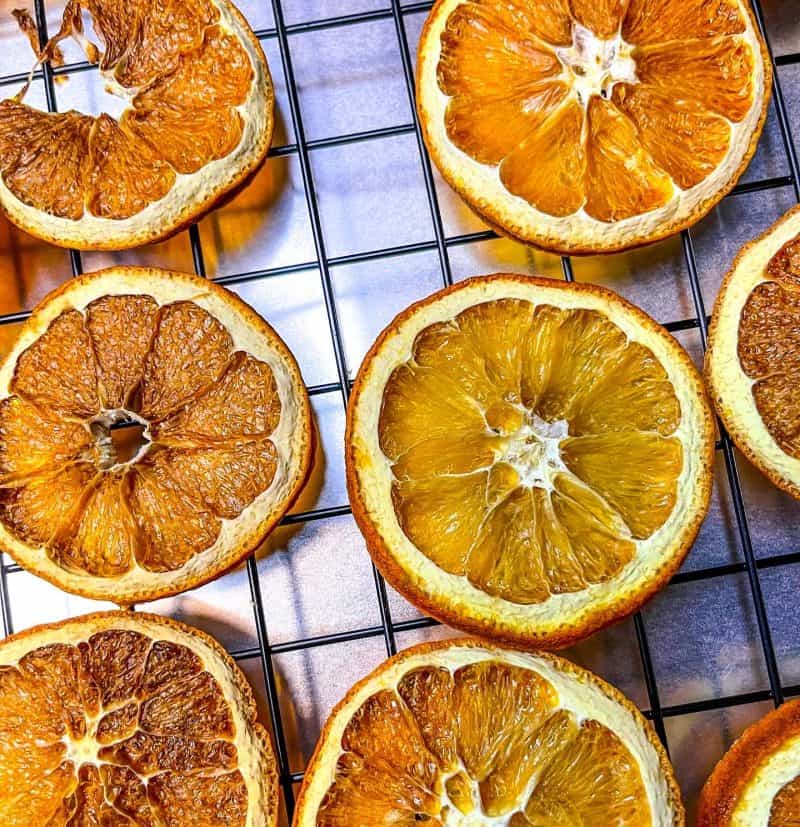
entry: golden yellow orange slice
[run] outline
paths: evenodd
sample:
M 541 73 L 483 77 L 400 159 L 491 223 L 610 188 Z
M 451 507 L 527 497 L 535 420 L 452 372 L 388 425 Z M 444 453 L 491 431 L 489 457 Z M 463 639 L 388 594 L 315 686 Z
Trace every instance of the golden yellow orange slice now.
M 531 3 L 520 0 L 437 0 L 424 27 L 419 46 L 417 81 L 419 115 L 428 149 L 447 182 L 498 231 L 540 247 L 564 253 L 608 252 L 658 240 L 700 220 L 735 183 L 751 158 L 765 119 L 770 94 L 771 64 L 747 0 L 632 0 L 623 3 L 564 0 Z
M 709 335 L 709 346 L 706 358 L 706 378 L 712 398 L 720 416 L 740 450 L 775 484 L 796 497 L 800 497 L 800 394 L 798 387 L 800 375 L 800 210 L 794 209 L 758 238 L 743 247 L 722 283 L 715 305 Z
M 525 645 L 559 646 L 583 636 L 634 610 L 672 575 L 687 551 L 709 504 L 714 425 L 698 373 L 681 347 L 658 324 L 607 290 L 541 279 L 499 275 L 473 279 L 431 296 L 400 314 L 377 339 L 360 368 L 348 409 L 346 445 L 348 488 L 354 513 L 376 563 L 392 584 L 416 605 L 456 627 Z
M 107 612 L 31 629 L 0 642 L 0 822 L 7 827 L 129 827 L 192 826 L 272 827 L 278 823 L 278 787 L 276 763 L 267 731 L 257 722 L 252 692 L 240 670 L 217 642 L 200 631 L 161 617 L 137 613 Z
M 553 656 L 512 652 L 467 639 L 413 647 L 384 663 L 350 690 L 329 717 L 307 770 L 294 819 L 294 827 L 351 827 L 355 825 L 468 825 L 503 824 L 512 827 L 569 827 L 606 824 L 624 827 L 677 827 L 684 824 L 683 807 L 668 758 L 648 723 L 624 696 L 591 673 Z
M 699 798 L 697 822 L 698 827 L 796 827 L 800 818 L 800 702 L 795 700 L 786 703 L 747 728 L 718 763 L 705 785 Z
M 248 178 L 266 156 L 273 129 L 274 92 L 261 44 L 235 6 L 227 0 L 126 0 L 68 0 L 60 30 L 44 50 L 43 60 L 55 55 L 58 42 L 71 35 L 79 42 L 90 62 L 98 64 L 108 92 L 121 97 L 129 104 L 119 120 L 104 113 L 96 117 L 73 112 L 44 113 L 22 102 L 27 88 L 0 103 L 0 209 L 19 227 L 51 243 L 85 249 L 122 249 L 165 238 L 200 217 Z M 89 15 L 103 51 L 85 37 L 83 17 Z
M 73 279 L 45 299 L 33 312 L 0 370 L 0 545 L 26 568 L 69 591 L 126 605 L 187 589 L 219 575 L 254 549 L 286 512 L 305 480 L 311 462 L 312 430 L 308 399 L 296 362 L 279 337 L 255 312 L 223 288 L 197 276 L 143 268 L 118 267 Z

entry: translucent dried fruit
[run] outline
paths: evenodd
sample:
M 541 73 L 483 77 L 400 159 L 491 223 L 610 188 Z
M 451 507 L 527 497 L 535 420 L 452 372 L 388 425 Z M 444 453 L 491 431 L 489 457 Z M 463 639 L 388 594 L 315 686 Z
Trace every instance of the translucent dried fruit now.
M 166 453 L 162 451 L 153 454 L 137 465 L 131 473 L 131 485 L 129 505 L 139 531 L 139 541 L 136 552 L 136 559 L 143 568 L 152 571 L 169 571 L 180 567 L 195 555 L 207 549 L 216 541 L 221 528 L 219 519 L 189 496 L 170 473 Z
M 567 100 L 564 104 L 555 109 L 537 130 L 533 131 L 506 156 L 500 167 L 501 181 L 512 194 L 519 196 L 538 209 L 555 216 L 565 216 L 576 212 L 585 202 L 586 149 L 582 138 L 584 130 L 584 112 L 575 100 Z
M 198 645 L 197 634 L 166 621 L 113 614 L 74 621 L 66 631 L 44 627 L 31 633 L 44 645 L 32 644 L 15 666 L 0 666 L 0 782 L 4 783 L 0 812 L 3 824 L 49 827 L 188 827 L 192 824 L 244 827 L 248 812 L 274 813 L 275 802 L 248 790 L 241 770 L 253 775 L 264 770 L 262 733 L 257 730 L 238 684 L 241 680 L 212 642 L 200 642 L 204 659 L 174 638 Z M 247 755 L 240 755 L 233 738 L 239 733 L 248 743 Z M 169 655 L 176 666 L 176 673 L 166 676 L 164 658 Z M 214 669 L 226 682 L 226 695 L 208 669 Z M 46 642 L 60 636 L 77 642 L 71 644 Z M 159 640 L 157 634 L 165 633 L 174 640 Z M 155 688 L 156 694 L 140 700 Z
M 638 45 L 717 36 L 739 34 L 745 30 L 745 22 L 738 4 L 730 0 L 649 0 L 630 0 L 622 29 L 622 35 L 627 41 Z
M 126 407 L 142 379 L 145 358 L 150 348 L 156 327 L 159 308 L 153 297 L 142 295 L 116 295 L 102 297 L 90 303 L 86 310 L 86 325 L 90 334 L 98 365 L 98 384 L 104 408 Z
M 674 189 L 671 179 L 654 162 L 642 146 L 631 122 L 611 103 L 596 97 L 589 102 L 588 115 L 586 213 L 602 221 L 617 221 L 653 210 L 666 204 L 673 195 Z
M 90 436 L 88 429 L 81 424 L 49 416 L 33 405 L 16 396 L 12 396 L 0 401 L 0 481 L 5 484 L 25 479 L 31 475 L 52 468 L 56 468 L 81 457 L 89 452 Z
M 242 440 L 270 436 L 279 422 L 281 407 L 274 375 L 269 365 L 239 350 L 231 359 L 224 373 L 213 386 L 195 399 L 192 405 L 179 411 L 154 427 L 154 433 L 159 441 L 197 446 L 233 440 Z M 212 371 L 217 368 L 213 353 L 210 362 Z
M 122 292 L 92 293 L 92 279 L 115 277 L 107 271 L 76 281 L 76 288 L 97 297 L 60 313 L 43 325 L 35 316 L 30 322 L 32 342 L 10 367 L 12 395 L 0 400 L 0 522 L 36 559 L 46 553 L 48 570 L 69 572 L 68 588 L 74 588 L 81 576 L 107 581 L 101 595 L 114 598 L 115 584 L 128 582 L 140 600 L 142 576 L 179 571 L 193 556 L 212 547 L 220 535 L 221 519 L 236 520 L 258 500 L 241 521 L 251 528 L 232 532 L 196 574 L 200 577 L 235 545 L 250 551 L 252 524 L 275 516 L 273 500 L 283 498 L 287 458 L 296 470 L 304 439 L 276 448 L 274 432 L 279 428 L 285 398 L 292 421 L 305 414 L 284 382 L 301 381 L 283 352 L 268 353 L 265 362 L 244 351 L 234 352 L 231 332 L 218 317 L 191 300 L 159 304 L 151 294 L 130 292 L 139 280 L 160 279 L 150 271 L 122 274 Z M 224 292 L 197 278 L 189 294 L 230 301 Z M 182 276 L 167 274 L 160 277 L 171 298 Z M 279 469 L 282 485 L 271 486 Z
M 533 4 L 512 0 L 460 0 L 433 10 L 420 42 L 419 110 L 427 144 L 447 180 L 479 215 L 509 235 L 555 252 L 609 252 L 656 239 L 696 221 L 744 169 L 753 149 L 769 95 L 769 67 L 763 64 L 763 47 L 742 0 L 555 0 Z M 694 188 L 711 181 L 703 192 Z
M 145 362 L 142 394 L 141 415 L 160 420 L 214 384 L 227 366 L 232 350 L 232 341 L 229 332 L 208 312 L 194 303 L 183 301 L 162 307 L 156 334 Z
M 437 663 L 437 652 L 400 677 L 395 689 L 380 689 L 347 709 L 344 733 L 324 742 L 312 769 L 334 775 L 324 794 L 318 794 L 318 809 L 309 821 L 307 800 L 301 799 L 300 823 L 342 827 L 358 823 L 404 825 L 457 823 L 463 815 L 469 823 L 506 818 L 513 825 L 602 824 L 605 812 L 618 827 L 638 827 L 652 822 L 641 768 L 619 736 L 589 715 L 583 716 L 560 705 L 576 699 L 533 669 L 488 655 L 459 658 L 458 648 L 446 667 Z
M 683 444 L 672 436 L 680 421 L 680 406 L 670 379 L 650 349 L 630 339 L 600 311 L 562 308 L 503 299 L 471 305 L 451 320 L 424 327 L 415 338 L 411 359 L 395 368 L 384 389 L 378 427 L 382 450 L 393 466 L 392 504 L 400 527 L 415 547 L 448 573 L 466 576 L 472 585 L 490 595 L 522 605 L 542 603 L 555 594 L 579 591 L 617 576 L 636 554 L 635 540 L 651 537 L 673 513 L 684 460 Z
M 84 324 L 83 316 L 76 310 L 66 310 L 55 318 L 40 337 L 19 356 L 11 385 L 12 391 L 46 410 L 51 410 L 78 418 L 87 418 L 99 410 L 99 402 L 97 391 L 97 369 L 91 340 Z
M 94 119 L 73 111 L 65 113 L 46 113 L 12 100 L 0 101 L 0 172 L 7 187 L 23 202 L 58 217 L 75 220 L 83 217 L 85 196 L 84 183 L 89 165 L 89 137 Z
M 716 169 L 727 153 L 731 138 L 731 127 L 725 119 L 708 111 L 696 102 L 681 98 L 677 99 L 656 88 L 640 84 L 619 84 L 614 89 L 613 102 L 637 126 L 637 135 L 643 147 L 660 167 L 683 189 L 688 189 L 704 180 Z
M 576 824 L 608 823 L 637 825 L 650 823 L 651 815 L 645 788 L 637 762 L 615 733 L 593 720 L 582 722 L 579 732 L 566 746 L 556 753 L 542 771 L 532 795 L 525 807 L 525 815 L 528 823 L 537 827 L 571 827 Z
M 102 114 L 98 119 L 92 132 L 90 143 L 90 171 L 88 179 L 88 206 L 93 215 L 108 219 L 122 219 L 129 218 L 144 209 L 147 205 L 164 197 L 173 186 L 176 178 L 175 172 L 149 145 L 139 142 L 122 126 L 107 114 Z
M 753 56 L 751 48 L 743 42 L 728 38 L 712 38 L 707 40 L 663 44 L 644 47 L 636 52 L 637 75 L 642 84 L 655 87 L 673 99 L 691 101 L 735 122 L 742 121 L 751 107 L 753 90 Z

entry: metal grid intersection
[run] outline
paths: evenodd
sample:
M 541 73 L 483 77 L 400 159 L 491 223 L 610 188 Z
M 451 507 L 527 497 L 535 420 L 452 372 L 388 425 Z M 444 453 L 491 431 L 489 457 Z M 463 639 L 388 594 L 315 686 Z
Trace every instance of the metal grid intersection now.
M 261 40 L 275 39 L 287 85 L 294 142 L 270 149 L 270 157 L 297 155 L 314 242 L 315 259 L 308 262 L 221 276 L 216 281 L 229 284 L 318 269 L 339 381 L 309 387 L 311 396 L 338 391 L 346 406 L 351 386 L 331 272 L 332 267 L 423 252 L 436 252 L 445 286 L 453 283 L 449 252 L 450 248 L 498 237 L 490 230 L 447 237 L 428 155 L 425 150 L 415 108 L 414 60 L 406 34 L 406 16 L 431 9 L 431 1 L 401 4 L 400 0 L 387 0 L 387 8 L 286 25 L 282 0 L 263 0 L 271 3 L 275 27 L 255 31 Z M 338 256 L 328 256 L 310 158 L 314 150 L 406 134 L 415 135 L 434 235 L 432 240 Z M 333 29 L 378 20 L 394 21 L 412 121 L 404 124 L 316 140 L 307 140 L 289 43 L 289 35 Z M 643 614 L 634 614 L 633 623 L 649 705 L 644 711 L 667 748 L 665 718 L 763 701 L 780 704 L 786 696 L 800 695 L 800 685 L 782 685 L 759 574 L 761 570 L 800 563 L 800 551 L 759 559 L 754 554 L 734 447 L 720 423 L 717 450 L 723 458 L 744 561 L 679 572 L 671 583 L 686 583 L 736 574 L 746 574 L 770 688 L 668 706 L 662 705 Z M 270 644 L 269 626 L 255 557 L 250 558 L 246 565 L 258 646 L 231 652 L 235 659 L 260 658 L 287 814 L 291 822 L 295 800 L 294 786 L 304 775 L 291 769 L 276 677 L 275 657 L 281 654 L 336 643 L 382 637 L 388 656 L 397 651 L 396 634 L 437 624 L 429 617 L 399 622 L 393 621 L 384 581 L 373 565 L 372 571 L 381 624 L 274 644 Z M 756 19 L 767 42 L 774 68 L 773 101 L 790 174 L 738 184 L 727 197 L 792 186 L 796 200 L 800 201 L 800 162 L 793 140 L 777 67 L 800 63 L 800 52 L 773 57 L 760 0 L 751 0 Z M 696 330 L 705 351 L 709 318 L 702 294 L 691 229 L 680 234 L 695 315 L 665 324 L 671 332 Z M 82 72 L 95 67 L 83 61 L 54 69 L 45 63 L 33 76 L 43 81 L 48 110 L 57 111 L 54 76 Z M 20 570 L 15 564 L 0 565 L 0 616 L 5 636 L 13 632 L 7 574 Z M 336 506 L 287 515 L 284 525 L 328 519 L 350 514 L 348 506 Z M 206 276 L 202 242 L 196 224 L 188 230 L 194 268 L 199 275 Z M 42 46 L 48 37 L 44 0 L 35 0 L 35 14 Z M 11 324 L 27 318 L 28 311 L 0 315 L 0 324 Z M 83 272 L 80 252 L 68 251 L 73 275 Z M 0 77 L 0 85 L 25 82 L 27 72 Z M 563 278 L 574 281 L 571 260 L 561 258 Z

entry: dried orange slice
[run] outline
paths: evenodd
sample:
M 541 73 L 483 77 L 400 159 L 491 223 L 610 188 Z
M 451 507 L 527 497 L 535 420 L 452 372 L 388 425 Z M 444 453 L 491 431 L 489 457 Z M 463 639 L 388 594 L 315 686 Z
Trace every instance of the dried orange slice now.
M 346 448 L 348 488 L 353 511 L 377 565 L 395 587 L 420 608 L 454 626 L 521 645 L 560 647 L 632 612 L 671 577 L 688 550 L 708 507 L 714 442 L 713 419 L 697 372 L 683 349 L 649 317 L 607 290 L 543 279 L 498 275 L 473 279 L 428 297 L 400 314 L 379 337 L 360 368 L 348 409 Z
M 429 152 L 447 181 L 479 215 L 499 231 L 527 243 L 562 253 L 610 252 L 659 240 L 698 221 L 732 188 L 752 156 L 766 116 L 771 89 L 771 63 L 747 0 L 642 0 L 595 2 L 584 0 L 436 0 L 420 39 L 417 79 L 419 116 Z
M 267 827 L 277 824 L 278 795 L 276 762 L 267 732 L 256 720 L 255 700 L 243 674 L 216 641 L 198 630 L 159 616 L 122 612 L 106 612 L 33 628 L 0 642 L 0 822 L 6 827 L 52 827 L 101 825 L 105 827 L 219 825 L 230 827 Z
M 776 485 L 800 499 L 800 338 L 800 208 L 794 208 L 758 238 L 743 247 L 723 281 L 714 307 L 706 359 L 706 380 L 716 409 L 739 449 Z
M 792 701 L 771 712 L 745 730 L 717 765 L 702 790 L 698 804 L 697 827 L 796 827 L 800 814 L 800 701 Z
M 294 820 L 295 827 L 349 827 L 353 825 L 509 825 L 513 827 L 573 827 L 577 825 L 616 825 L 622 827 L 680 827 L 685 817 L 673 772 L 662 746 L 647 721 L 622 694 L 591 673 L 552 655 L 518 653 L 466 639 L 414 647 L 389 660 L 352 688 L 329 717 L 305 776 Z
M 279 337 L 254 311 L 225 289 L 197 276 L 144 268 L 116 267 L 70 280 L 35 308 L 0 371 L 0 545 L 26 568 L 69 591 L 126 605 L 182 591 L 213 578 L 249 554 L 283 516 L 304 483 L 311 462 L 312 432 L 309 402 L 295 360 Z
M 83 249 L 123 249 L 163 239 L 198 219 L 255 171 L 267 153 L 273 129 L 274 95 L 269 70 L 260 43 L 238 10 L 227 0 L 68 0 L 61 29 L 45 49 L 44 58 L 53 55 L 60 40 L 73 35 L 91 62 L 98 63 L 108 91 L 130 103 L 119 120 L 105 113 L 95 118 L 73 111 L 51 114 L 22 103 L 26 88 L 15 97 L 0 102 L 0 209 L 20 228 L 51 243 Z M 101 52 L 84 35 L 82 13 L 88 13 L 105 50 Z

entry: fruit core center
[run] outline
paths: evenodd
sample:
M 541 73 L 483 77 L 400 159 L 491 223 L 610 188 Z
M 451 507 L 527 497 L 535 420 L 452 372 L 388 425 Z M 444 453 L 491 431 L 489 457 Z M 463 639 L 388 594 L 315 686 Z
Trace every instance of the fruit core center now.
M 569 82 L 581 105 L 587 106 L 591 97 L 595 95 L 610 100 L 614 85 L 619 82 L 637 82 L 635 61 L 632 56 L 633 47 L 626 43 L 619 34 L 608 40 L 599 39 L 591 30 L 578 24 L 573 25 L 573 42 L 570 46 L 557 48 L 556 52 L 564 67 Z
M 533 413 L 528 413 L 515 433 L 511 434 L 500 459 L 511 466 L 519 474 L 521 485 L 552 489 L 552 482 L 555 475 L 566 470 L 560 451 L 560 443 L 568 434 L 568 424 L 565 420 L 547 422 Z
M 67 748 L 66 752 L 65 761 L 70 761 L 77 767 L 87 764 L 99 765 L 99 753 L 100 747 L 95 738 L 91 734 L 77 740 L 67 739 L 66 744 Z
M 122 409 L 106 412 L 92 422 L 90 428 L 95 440 L 97 455 L 97 464 L 101 470 L 110 470 L 116 467 L 135 463 L 145 455 L 152 444 L 149 437 L 149 424 L 136 415 Z

